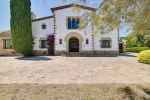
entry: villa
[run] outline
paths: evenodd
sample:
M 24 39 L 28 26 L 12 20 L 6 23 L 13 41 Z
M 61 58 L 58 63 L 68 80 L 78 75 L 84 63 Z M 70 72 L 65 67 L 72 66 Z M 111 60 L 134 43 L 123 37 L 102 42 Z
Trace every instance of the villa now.
M 52 12 L 52 16 L 48 16 L 41 18 L 36 18 L 36 16 L 33 16 L 32 25 L 32 33 L 34 41 L 33 44 L 33 53 L 36 55 L 68 55 L 95 56 L 117 56 L 119 53 L 119 35 L 117 31 L 118 30 L 112 30 L 114 31 L 108 33 L 104 33 L 92 34 L 93 32 L 93 28 L 92 24 L 89 24 L 83 28 L 80 28 L 81 19 L 85 13 L 97 12 L 96 8 L 91 7 L 83 5 L 75 4 L 70 4 L 61 6 L 51 8 Z M 0 47 L 0 48 L 7 49 L 9 49 L 5 47 L 12 47 L 10 46 L 6 46 L 9 44 L 5 42 L 11 41 L 8 38 L 4 39 L 0 37 L 0 38 L 4 43 L 0 43 L 4 45 Z M 80 9 L 80 11 L 75 11 L 75 7 Z

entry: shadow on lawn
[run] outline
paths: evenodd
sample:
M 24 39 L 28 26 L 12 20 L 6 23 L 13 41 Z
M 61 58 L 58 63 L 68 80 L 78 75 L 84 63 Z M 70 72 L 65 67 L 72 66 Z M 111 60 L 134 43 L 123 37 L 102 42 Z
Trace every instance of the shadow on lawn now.
M 44 61 L 53 60 L 51 58 L 44 56 L 34 56 L 30 57 L 21 57 L 15 58 L 19 60 L 24 60 L 37 61 Z

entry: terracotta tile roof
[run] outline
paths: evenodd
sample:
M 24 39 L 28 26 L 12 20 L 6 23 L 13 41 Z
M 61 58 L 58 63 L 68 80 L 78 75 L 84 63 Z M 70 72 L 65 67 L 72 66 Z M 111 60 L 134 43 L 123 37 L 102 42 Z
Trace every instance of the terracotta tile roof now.
M 6 32 L 2 32 L 0 33 L 0 37 L 11 37 L 11 32 L 9 31 L 4 31 Z
M 96 8 L 91 7 L 77 4 L 67 4 L 69 5 L 60 6 L 52 8 L 51 9 L 53 13 L 56 9 L 57 10 L 68 8 L 74 6 L 79 7 L 84 9 L 93 10 L 91 11 L 96 11 Z

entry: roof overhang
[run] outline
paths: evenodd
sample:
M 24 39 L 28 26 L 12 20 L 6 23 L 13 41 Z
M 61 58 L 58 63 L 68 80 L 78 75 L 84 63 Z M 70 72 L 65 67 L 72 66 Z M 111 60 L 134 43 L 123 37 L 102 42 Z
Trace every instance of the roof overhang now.
M 32 22 L 43 20 L 47 19 L 54 18 L 54 16 L 46 16 L 48 17 L 43 17 L 35 19 L 32 20 Z
M 60 6 L 52 8 L 51 9 L 53 13 L 54 11 L 63 9 L 71 7 L 79 7 L 83 9 L 91 10 L 92 11 L 96 11 L 96 8 L 91 7 L 77 4 L 67 4 L 69 5 Z

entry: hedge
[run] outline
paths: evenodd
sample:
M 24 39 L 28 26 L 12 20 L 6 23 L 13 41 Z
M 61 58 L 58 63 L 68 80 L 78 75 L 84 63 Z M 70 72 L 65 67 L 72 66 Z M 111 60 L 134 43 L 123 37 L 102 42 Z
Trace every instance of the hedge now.
M 138 61 L 142 63 L 149 64 L 150 64 L 150 50 L 144 50 L 146 51 L 142 51 L 138 56 Z
M 125 51 L 127 52 L 131 52 L 138 53 L 145 50 L 150 50 L 150 48 L 148 47 L 134 47 L 130 48 L 126 48 Z

